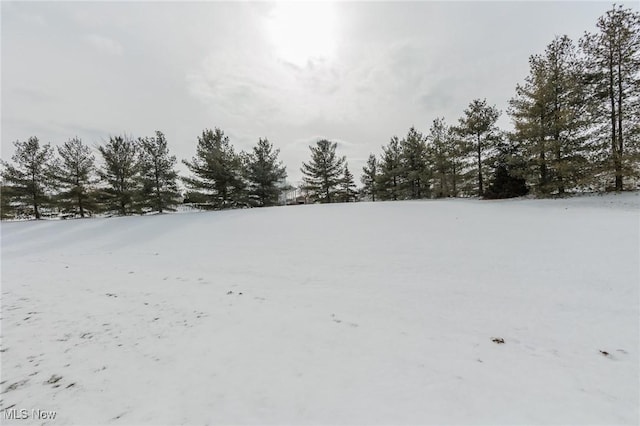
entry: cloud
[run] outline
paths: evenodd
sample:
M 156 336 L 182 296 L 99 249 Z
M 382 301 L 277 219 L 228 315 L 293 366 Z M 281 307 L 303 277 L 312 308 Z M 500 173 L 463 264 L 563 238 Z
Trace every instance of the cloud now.
M 46 25 L 46 21 L 44 17 L 44 16 L 37 14 L 22 14 L 21 17 L 23 21 L 29 24 L 37 25 L 38 26 L 42 26 Z
M 539 2 L 416 2 L 401 4 L 390 2 L 336 2 L 335 46 L 330 55 L 308 55 L 307 60 L 291 63 L 283 59 L 266 25 L 278 4 L 259 2 L 6 2 L 2 6 L 3 115 L 1 130 L 4 150 L 6 142 L 36 134 L 47 140 L 64 140 L 78 133 L 89 142 L 103 138 L 103 128 L 111 132 L 127 131 L 142 136 L 160 127 L 170 140 L 172 152 L 184 159 L 193 155 L 196 137 L 203 128 L 221 127 L 238 149 L 250 149 L 260 137 L 266 137 L 278 147 L 294 182 L 299 175 L 299 164 L 309 158 L 308 146 L 323 138 L 339 142 L 339 155 L 346 155 L 355 175 L 370 152 L 378 154 L 392 135 L 403 136 L 412 125 L 426 133 L 434 117 L 443 117 L 452 125 L 473 98 L 485 98 L 502 109 L 528 71 L 527 56 L 541 51 L 554 35 L 566 33 L 575 39 L 585 30 L 594 31 L 596 19 L 607 7 L 596 3 Z M 50 64 L 43 73 L 41 63 Z M 136 55 L 127 55 L 135 47 Z
M 451 113 L 458 114 L 459 105 L 455 104 L 457 99 L 464 99 L 464 94 L 458 89 L 458 85 L 454 79 L 446 77 L 441 77 L 431 81 L 428 87 L 423 90 L 422 94 L 417 97 L 417 103 L 427 113 L 434 116 L 443 115 L 447 115 Z
M 12 94 L 16 96 L 25 99 L 25 101 L 37 103 L 45 103 L 59 101 L 60 99 L 59 97 L 51 94 L 46 90 L 41 90 L 37 88 L 33 87 L 16 87 L 11 89 Z
M 36 27 L 42 27 L 47 25 L 47 21 L 45 17 L 41 12 L 37 10 L 39 8 L 25 3 L 27 2 L 12 2 L 8 1 L 6 2 L 2 2 L 2 21 L 3 25 L 11 21 L 17 23 L 21 28 Z
M 305 67 L 293 67 L 275 57 L 265 54 L 245 54 L 241 52 L 232 55 L 226 54 L 211 53 L 197 69 L 187 74 L 186 80 L 189 93 L 211 109 L 216 116 L 225 115 L 263 122 L 275 122 L 289 125 L 309 122 L 320 117 L 343 117 L 352 115 L 348 93 L 345 89 L 343 72 L 332 64 L 321 61 L 310 61 Z
M 86 36 L 86 41 L 95 48 L 112 55 L 122 55 L 124 51 L 123 46 L 117 41 L 111 38 L 104 36 L 96 34 L 91 34 Z

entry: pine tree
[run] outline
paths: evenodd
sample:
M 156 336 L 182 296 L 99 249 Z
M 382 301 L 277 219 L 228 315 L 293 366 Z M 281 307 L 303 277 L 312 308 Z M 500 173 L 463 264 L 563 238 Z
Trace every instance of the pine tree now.
M 601 141 L 608 141 L 611 153 L 605 163 L 606 169 L 612 170 L 614 179 L 614 189 L 618 191 L 622 190 L 625 176 L 637 176 L 640 150 L 640 71 L 640 13 L 624 8 L 620 5 L 615 5 L 606 14 L 598 19 L 597 26 L 600 32 L 596 34 L 586 34 L 581 40 L 581 46 L 586 54 L 588 67 L 586 80 L 591 89 L 591 97 L 594 108 L 593 118 L 600 125 Z
M 270 206 L 277 205 L 281 190 L 278 185 L 281 181 L 282 183 L 287 176 L 286 169 L 282 162 L 278 159 L 279 149 L 273 149 L 273 145 L 266 139 L 259 138 L 258 143 L 247 157 L 246 171 L 249 184 L 249 192 L 251 200 L 258 206 Z
M 437 198 L 453 196 L 453 188 L 455 185 L 455 176 L 453 176 L 454 165 L 452 162 L 452 156 L 449 148 L 450 140 L 449 130 L 445 123 L 444 118 L 436 118 L 433 122 L 427 139 L 429 143 L 427 149 L 429 161 L 433 168 L 433 190 Z
M 121 215 L 126 215 L 138 210 L 136 199 L 139 189 L 138 181 L 139 173 L 139 167 L 138 158 L 139 150 L 137 145 L 134 140 L 126 136 L 110 137 L 109 142 L 97 148 L 103 157 L 104 164 L 98 173 L 100 177 L 106 182 L 107 186 L 104 191 L 104 201 L 106 209 L 115 211 Z
M 557 192 L 563 194 L 567 186 L 575 187 L 583 182 L 582 176 L 586 165 L 586 134 L 585 105 L 581 66 L 572 43 L 568 36 L 558 37 L 547 47 L 544 55 L 534 55 L 530 57 L 530 74 L 526 79 L 524 85 L 517 85 L 516 96 L 510 102 L 509 113 L 513 119 L 515 130 L 515 138 L 521 142 L 525 149 L 523 153 L 528 159 L 535 174 L 530 174 L 529 178 L 535 177 L 537 192 L 545 194 Z
M 175 211 L 175 207 L 179 202 L 180 198 L 180 194 L 178 190 L 177 181 L 178 176 L 175 170 L 176 161 L 176 157 L 169 154 L 166 138 L 162 132 L 156 130 L 155 137 L 139 138 L 138 142 L 140 150 L 139 162 L 140 168 L 140 179 L 142 184 L 141 193 L 143 206 L 154 209 L 160 213 L 167 211 Z
M 198 143 L 195 157 L 191 161 L 183 160 L 183 162 L 195 176 L 183 179 L 190 189 L 196 193 L 191 195 L 199 196 L 209 201 L 216 208 L 232 208 L 246 205 L 246 183 L 243 178 L 243 170 L 241 157 L 236 153 L 228 138 L 221 129 L 215 127 L 215 130 L 205 129 L 198 138 Z
M 482 196 L 484 189 L 483 175 L 485 166 L 484 159 L 494 144 L 498 131 L 496 123 L 501 113 L 493 106 L 488 106 L 486 100 L 475 99 L 470 103 L 468 108 L 464 112 L 464 116 L 459 119 L 459 125 L 457 129 L 460 135 L 474 148 L 476 160 L 477 178 L 477 184 L 478 195 Z
M 378 179 L 378 185 L 380 198 L 384 200 L 397 200 L 402 198 L 402 187 L 404 183 L 404 176 L 405 174 L 402 162 L 402 152 L 400 142 L 397 136 L 393 136 L 387 146 L 383 146 L 383 153 L 379 168 L 380 172 Z
M 309 192 L 310 196 L 314 199 L 324 203 L 336 202 L 336 194 L 343 177 L 343 166 L 345 162 L 345 157 L 338 157 L 336 154 L 337 143 L 326 140 L 319 140 L 315 147 L 310 145 L 311 155 L 311 159 L 309 163 L 303 163 L 301 170 L 303 174 L 303 189 Z
M 492 159 L 494 171 L 484 197 L 488 199 L 492 199 L 511 198 L 526 195 L 528 190 L 524 176 L 524 170 L 526 166 L 523 155 L 520 151 L 520 146 L 512 140 L 500 140 L 496 145 L 496 154 Z
M 450 180 L 451 196 L 456 197 L 461 193 L 461 189 L 467 186 L 465 180 L 466 175 L 465 170 L 468 166 L 468 160 L 469 154 L 472 148 L 469 143 L 465 142 L 460 136 L 455 127 L 450 126 L 447 130 L 445 140 L 445 150 L 448 161 L 450 165 Z
M 3 170 L 2 174 L 3 182 L 8 189 L 13 201 L 25 207 L 32 209 L 32 213 L 37 220 L 41 218 L 41 208 L 49 199 L 48 189 L 53 185 L 51 177 L 51 165 L 53 152 L 49 144 L 41 145 L 37 137 L 31 137 L 26 141 L 14 141 L 15 153 L 12 157 L 13 165 L 2 161 Z
M 582 82 L 583 76 L 583 63 L 578 58 L 573 42 L 566 36 L 556 37 L 544 52 L 549 69 L 548 89 L 550 93 L 551 126 L 550 130 L 551 162 L 551 182 L 553 191 L 563 194 L 567 188 L 575 188 L 584 182 L 584 172 L 587 167 L 587 151 L 586 140 L 587 130 L 585 92 Z
M 408 132 L 407 137 L 400 141 L 401 153 L 401 160 L 404 184 L 403 187 L 406 198 L 413 199 L 420 199 L 429 195 L 430 190 L 429 179 L 429 171 L 427 167 L 427 150 L 424 136 L 412 126 Z
M 525 147 L 525 154 L 537 176 L 536 189 L 541 193 L 549 192 L 548 188 L 550 180 L 549 175 L 549 148 L 548 143 L 549 115 L 547 101 L 548 94 L 545 89 L 547 80 L 547 73 L 543 58 L 538 55 L 534 55 L 529 58 L 530 74 L 526 77 L 524 85 L 516 85 L 516 96 L 510 100 L 509 113 L 513 119 L 515 130 L 515 136 Z
M 343 171 L 343 175 L 340 184 L 340 197 L 342 202 L 351 202 L 356 200 L 357 196 L 356 186 L 353 174 L 350 171 L 348 167 L 348 163 L 345 163 Z
M 92 187 L 96 183 L 93 177 L 95 170 L 95 158 L 92 154 L 90 148 L 84 144 L 78 137 L 69 140 L 57 148 L 60 159 L 54 162 L 53 173 L 60 191 L 57 196 L 58 202 L 64 207 L 73 209 L 83 218 L 95 208 L 95 202 L 92 196 Z
M 370 154 L 366 164 L 363 168 L 363 174 L 361 177 L 361 182 L 363 185 L 362 191 L 366 196 L 370 197 L 371 201 L 375 202 L 378 191 L 378 163 L 375 154 Z
M 0 184 L 0 219 L 5 219 L 14 218 L 16 215 L 16 209 L 12 202 L 15 195 L 13 191 L 13 188 L 4 184 L 3 180 Z

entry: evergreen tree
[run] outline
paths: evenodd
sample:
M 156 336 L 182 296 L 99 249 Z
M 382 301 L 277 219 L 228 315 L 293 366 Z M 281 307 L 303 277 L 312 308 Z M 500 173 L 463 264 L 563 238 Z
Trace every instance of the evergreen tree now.
M 583 182 L 582 175 L 586 165 L 586 131 L 584 91 L 581 82 L 582 78 L 581 63 L 577 58 L 573 44 L 567 36 L 557 37 L 547 48 L 544 55 L 535 55 L 530 57 L 530 75 L 526 78 L 524 86 L 518 85 L 516 89 L 516 97 L 511 100 L 509 112 L 514 122 L 515 136 L 525 147 L 524 153 L 536 174 L 537 191 L 544 194 L 555 192 L 564 193 L 567 186 L 574 187 Z
M 591 89 L 591 96 L 594 109 L 593 118 L 600 126 L 602 149 L 607 145 L 603 142 L 608 139 L 610 154 L 605 164 L 609 170 L 613 170 L 614 182 L 614 189 L 618 191 L 622 190 L 625 176 L 638 176 L 638 159 L 640 151 L 640 71 L 640 13 L 615 5 L 606 14 L 598 19 L 597 26 L 600 32 L 596 34 L 586 34 L 581 40 L 581 45 L 587 56 L 587 72 L 586 81 Z
M 477 172 L 478 195 L 482 196 L 484 189 L 483 177 L 484 161 L 485 155 L 488 154 L 494 143 L 498 132 L 496 125 L 500 113 L 495 106 L 488 106 L 486 100 L 475 99 L 470 103 L 468 108 L 464 112 L 464 116 L 459 119 L 459 125 L 457 129 L 459 133 L 473 148 L 475 152 Z
M 14 218 L 16 215 L 16 210 L 12 202 L 15 195 L 12 187 L 5 185 L 4 180 L 0 184 L 0 219 L 5 219 Z
M 444 118 L 438 118 L 433 121 L 428 138 L 429 144 L 427 149 L 429 161 L 433 168 L 433 190 L 437 198 L 448 197 L 454 194 L 455 178 L 452 173 L 455 169 L 449 144 L 451 144 L 449 130 L 445 123 Z
M 420 199 L 429 195 L 430 186 L 429 185 L 429 171 L 427 167 L 426 145 L 424 136 L 413 127 L 411 127 L 406 137 L 400 142 L 401 152 L 401 160 L 404 184 L 403 187 L 406 198 L 413 199 Z
M 15 153 L 12 157 L 13 165 L 2 161 L 3 170 L 2 174 L 3 182 L 8 189 L 13 201 L 31 209 L 35 218 L 40 220 L 41 214 L 41 208 L 49 199 L 48 189 L 52 186 L 51 173 L 51 165 L 53 152 L 49 144 L 41 145 L 37 137 L 31 137 L 26 141 L 14 141 Z
M 353 174 L 350 171 L 348 167 L 348 163 L 345 163 L 343 171 L 343 175 L 340 184 L 340 197 L 342 202 L 351 202 L 356 200 L 357 196 L 356 186 Z
M 250 197 L 257 206 L 270 206 L 277 205 L 281 189 L 277 185 L 287 177 L 286 169 L 282 162 L 278 159 L 279 149 L 273 149 L 273 145 L 266 139 L 259 138 L 258 143 L 247 157 L 247 163 L 246 168 Z
M 196 155 L 191 161 L 184 160 L 183 162 L 195 176 L 183 179 L 192 191 L 200 194 L 200 196 L 212 203 L 215 208 L 231 208 L 245 205 L 246 198 L 245 194 L 246 184 L 242 176 L 243 170 L 241 157 L 236 154 L 228 138 L 221 129 L 215 127 L 215 130 L 205 129 L 198 139 Z
M 169 154 L 166 138 L 162 132 L 156 131 L 156 137 L 151 137 L 139 138 L 139 142 L 140 154 L 139 158 L 140 172 L 140 179 L 142 184 L 141 193 L 142 202 L 144 205 L 162 213 L 166 210 L 171 211 L 175 211 L 174 207 L 179 203 L 180 195 L 177 184 L 177 172 L 175 171 L 176 157 Z
M 584 183 L 584 172 L 588 165 L 586 156 L 588 155 L 586 143 L 587 130 L 585 92 L 582 82 L 583 74 L 583 63 L 578 58 L 573 42 L 566 36 L 556 37 L 546 50 L 545 55 L 549 70 L 548 89 L 550 93 L 551 119 L 550 135 L 551 149 L 551 182 L 553 191 L 563 194 L 567 188 L 574 188 Z
M 57 196 L 59 203 L 64 207 L 73 209 L 83 218 L 95 208 L 95 202 L 92 196 L 92 188 L 95 183 L 93 176 L 95 172 L 95 158 L 92 154 L 90 148 L 84 144 L 78 137 L 69 140 L 57 148 L 60 159 L 54 162 L 53 172 L 60 191 Z
M 525 180 L 522 176 L 526 167 L 519 145 L 510 140 L 497 142 L 496 147 L 497 152 L 493 160 L 493 165 L 494 171 L 489 186 L 485 192 L 485 198 L 492 199 L 511 198 L 525 195 L 529 192 Z
M 465 169 L 468 168 L 468 157 L 472 147 L 462 139 L 454 127 L 448 127 L 445 139 L 445 150 L 450 167 L 450 182 L 451 196 L 456 197 L 460 194 L 462 188 L 466 187 L 465 180 Z
M 549 146 L 548 142 L 549 116 L 546 98 L 548 92 L 544 90 L 547 80 L 547 75 L 543 59 L 538 55 L 529 57 L 530 75 L 526 77 L 524 86 L 516 85 L 516 97 L 511 99 L 509 113 L 513 119 L 515 130 L 515 137 L 526 146 L 526 155 L 533 169 L 537 173 L 536 186 L 538 192 L 544 193 L 548 192 L 549 180 Z
M 362 190 L 365 195 L 371 198 L 371 201 L 375 202 L 378 191 L 378 186 L 377 182 L 378 178 L 378 163 L 375 154 L 370 154 L 366 164 L 363 168 L 363 174 L 361 177 L 361 182 L 363 186 Z
M 116 137 L 110 137 L 108 144 L 97 147 L 103 158 L 104 163 L 102 167 L 99 171 L 99 176 L 106 182 L 107 186 L 104 191 L 103 201 L 107 210 L 115 211 L 121 215 L 126 215 L 138 210 L 138 206 L 135 201 L 139 190 L 138 180 L 139 174 L 139 167 L 138 158 L 139 150 L 137 145 L 134 140 L 126 136 L 118 136 Z
M 383 146 L 383 153 L 380 165 L 380 173 L 378 177 L 378 191 L 381 199 L 386 200 L 396 200 L 400 199 L 402 195 L 401 191 L 404 180 L 404 170 L 402 162 L 402 152 L 400 142 L 398 138 L 394 135 L 386 147 Z
M 303 189 L 309 192 L 311 197 L 324 203 L 336 202 L 336 194 L 343 178 L 343 166 L 345 162 L 345 157 L 338 157 L 336 154 L 337 143 L 331 142 L 327 140 L 319 140 L 315 147 L 310 145 L 311 155 L 311 159 L 309 163 L 303 163 L 301 170 L 303 174 Z

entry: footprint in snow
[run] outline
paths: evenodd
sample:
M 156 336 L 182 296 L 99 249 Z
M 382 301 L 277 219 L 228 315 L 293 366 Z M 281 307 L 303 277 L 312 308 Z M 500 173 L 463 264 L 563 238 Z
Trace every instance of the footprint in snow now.
M 20 387 L 25 385 L 29 381 L 28 379 L 24 379 L 24 380 L 19 381 L 12 384 L 7 387 L 3 392 L 4 393 L 18 389 Z
M 53 374 L 48 380 L 43 383 L 44 384 L 55 384 L 61 380 L 62 378 L 62 376 L 60 376 Z
M 121 418 L 122 417 L 128 413 L 125 412 L 123 413 L 122 413 L 112 418 L 111 420 L 117 420 Z
M 339 324 L 343 322 L 342 320 L 335 317 L 335 313 L 330 316 L 332 317 L 332 321 Z M 354 328 L 359 327 L 359 324 L 351 322 L 348 322 L 347 325 Z

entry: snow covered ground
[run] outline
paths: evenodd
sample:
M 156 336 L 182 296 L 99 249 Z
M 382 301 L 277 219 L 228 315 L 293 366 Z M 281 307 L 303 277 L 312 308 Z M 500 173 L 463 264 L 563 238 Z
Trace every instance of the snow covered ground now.
M 592 424 L 637 424 L 639 420 L 639 193 L 556 200 L 453 200 L 301 206 L 104 219 L 2 223 L 2 340 L 1 403 L 3 424 Z M 57 412 L 54 420 L 34 419 L 32 409 Z M 6 420 L 8 412 L 25 409 L 27 421 Z

